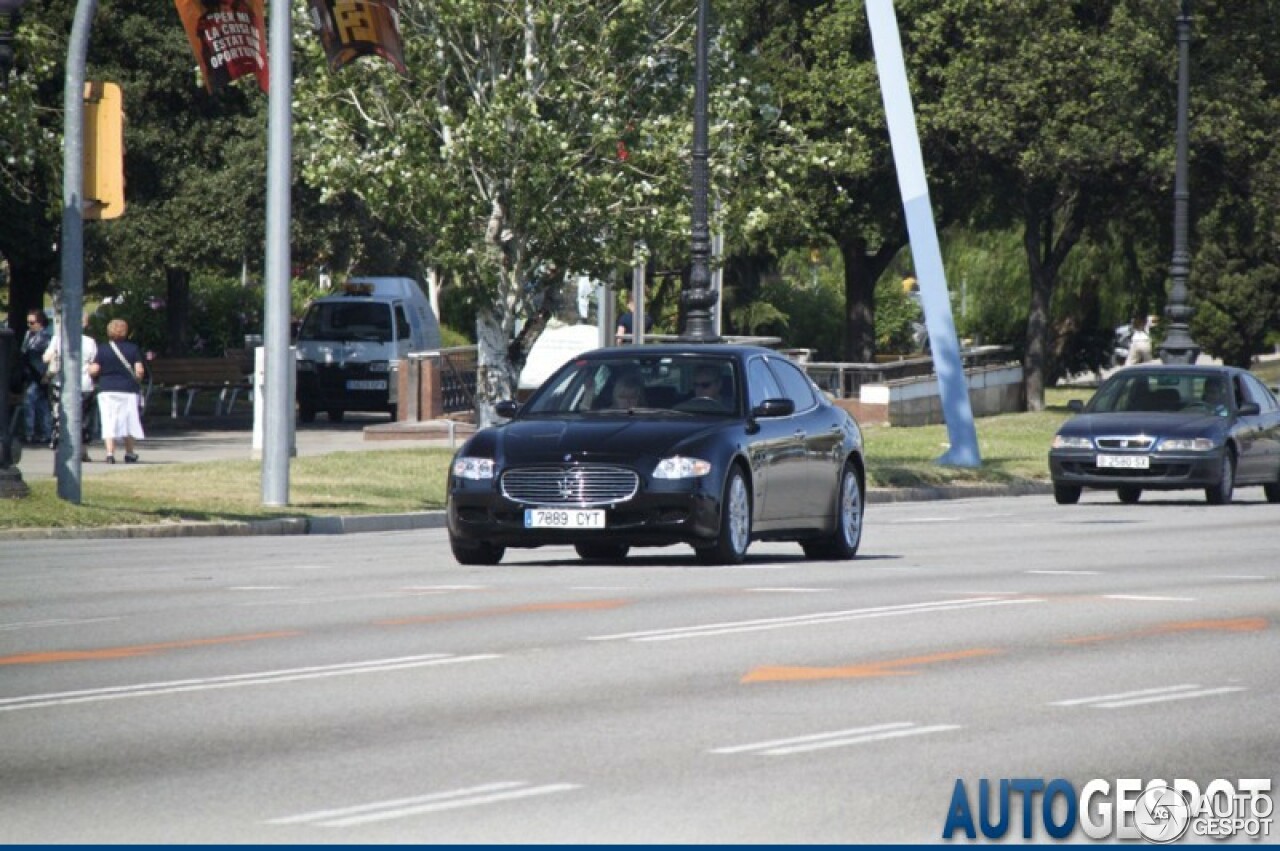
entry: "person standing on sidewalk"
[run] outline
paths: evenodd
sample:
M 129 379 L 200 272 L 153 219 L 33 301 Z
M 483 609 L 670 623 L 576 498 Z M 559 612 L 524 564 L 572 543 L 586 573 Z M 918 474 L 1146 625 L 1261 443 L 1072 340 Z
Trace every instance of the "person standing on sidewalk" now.
M 114 448 L 117 440 L 123 439 L 125 446 L 125 463 L 135 463 L 138 459 L 135 449 L 135 440 L 144 438 L 140 414 L 141 383 L 146 373 L 139 347 L 127 340 L 128 324 L 122 319 L 112 319 L 107 326 L 108 344 L 99 347 L 91 367 L 91 375 L 98 382 L 98 404 L 102 436 L 106 450 L 106 463 L 115 464 Z
M 91 461 L 86 447 L 89 440 L 89 426 L 91 411 L 91 404 L 94 397 L 95 387 L 94 379 L 91 371 L 98 347 L 95 340 L 82 330 L 81 351 L 81 383 L 82 440 L 81 461 Z M 56 382 L 61 369 L 61 351 L 63 336 L 71 332 L 63 327 L 54 338 L 43 357 L 50 379 L 49 385 L 52 389 Z M 82 329 L 87 329 L 89 318 L 87 314 L 82 317 Z M 51 443 L 56 443 L 57 435 L 55 434 Z
M 1128 354 L 1125 365 L 1135 365 L 1151 361 L 1153 357 L 1152 344 L 1148 322 L 1148 317 L 1144 314 L 1138 314 L 1133 320 Z
M 42 310 L 31 310 L 27 316 L 27 331 L 21 345 L 21 366 L 24 384 L 23 390 L 25 438 L 29 444 L 48 444 L 52 437 L 52 414 L 46 380 L 46 371 L 43 357 L 51 342 L 51 334 L 48 328 L 48 318 Z

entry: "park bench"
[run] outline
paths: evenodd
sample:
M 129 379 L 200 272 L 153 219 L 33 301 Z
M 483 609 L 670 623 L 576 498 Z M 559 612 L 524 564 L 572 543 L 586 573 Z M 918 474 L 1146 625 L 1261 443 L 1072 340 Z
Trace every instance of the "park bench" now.
M 214 408 L 215 415 L 229 414 L 241 391 L 250 392 L 251 384 L 241 359 L 235 358 L 158 358 L 147 363 L 148 378 L 144 394 L 144 408 L 149 404 L 151 395 L 156 389 L 171 393 L 171 418 L 178 418 L 179 394 L 187 394 L 182 416 L 189 416 L 193 401 L 200 391 L 217 391 L 219 395 Z

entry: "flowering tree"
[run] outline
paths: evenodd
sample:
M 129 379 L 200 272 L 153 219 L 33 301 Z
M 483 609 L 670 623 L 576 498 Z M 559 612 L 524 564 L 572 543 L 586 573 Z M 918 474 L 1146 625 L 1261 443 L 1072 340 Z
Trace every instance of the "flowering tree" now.
M 688 232 L 688 164 L 693 28 L 691 9 L 662 0 L 446 0 L 430 4 L 402 4 L 401 25 L 409 77 L 397 76 L 389 65 L 365 59 L 333 75 L 310 75 L 297 82 L 298 112 L 310 116 L 297 127 L 306 179 L 329 192 L 354 191 L 379 214 L 414 228 L 428 272 L 470 292 L 478 308 L 479 420 L 491 421 L 491 404 L 513 394 L 519 371 L 569 270 L 599 277 L 628 260 L 641 239 L 652 249 L 677 244 Z M 301 49 L 317 52 L 313 38 L 298 38 Z

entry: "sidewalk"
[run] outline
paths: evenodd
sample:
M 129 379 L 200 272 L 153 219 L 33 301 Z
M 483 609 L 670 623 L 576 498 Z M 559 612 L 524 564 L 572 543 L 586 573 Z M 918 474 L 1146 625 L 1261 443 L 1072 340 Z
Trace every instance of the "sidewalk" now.
M 149 436 L 138 443 L 139 466 L 226 460 L 254 460 L 262 456 L 253 449 L 252 419 L 242 416 L 206 417 L 175 421 L 148 420 L 143 426 Z M 444 426 L 422 423 L 388 423 L 386 417 L 350 415 L 341 423 L 320 422 L 298 426 L 295 435 L 296 455 L 306 456 L 343 452 L 415 447 L 450 447 L 448 432 Z M 24 446 L 18 467 L 27 482 L 51 478 L 55 475 L 54 453 L 45 446 Z M 123 446 L 116 446 L 116 465 L 105 464 L 105 448 L 99 439 L 87 446 L 91 460 L 81 464 L 81 474 L 85 477 L 110 474 L 123 469 Z M 460 447 L 470 432 L 456 431 L 454 443 Z

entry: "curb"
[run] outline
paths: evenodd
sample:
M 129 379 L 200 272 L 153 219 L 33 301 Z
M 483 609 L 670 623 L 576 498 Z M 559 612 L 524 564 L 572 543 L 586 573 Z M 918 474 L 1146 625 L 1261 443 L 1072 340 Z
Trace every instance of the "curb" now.
M 187 522 L 88 528 L 43 528 L 0 530 L 0 541 L 17 540 L 117 539 L 158 538 L 235 537 L 267 535 L 335 535 L 445 528 L 447 515 L 442 510 L 398 514 L 294 517 L 244 522 Z M 1049 483 L 1024 482 L 1005 485 L 955 485 L 949 486 L 871 489 L 867 495 L 867 504 L 932 501 L 970 498 L 1045 495 L 1053 492 Z

